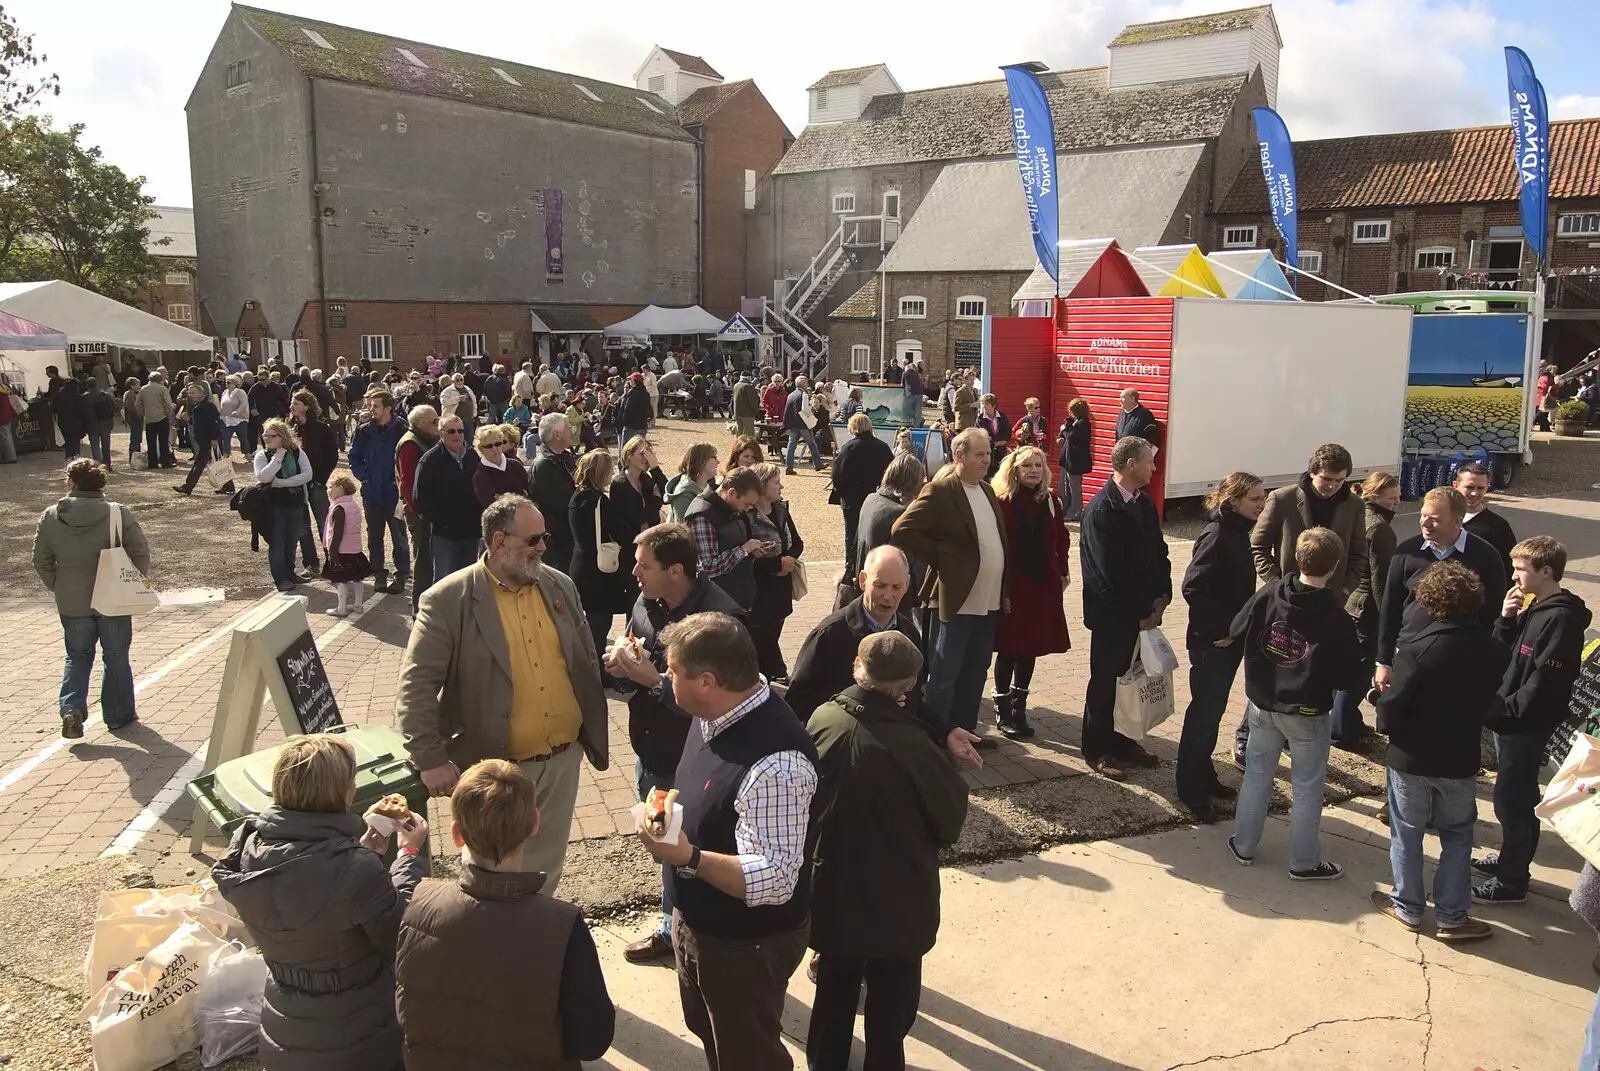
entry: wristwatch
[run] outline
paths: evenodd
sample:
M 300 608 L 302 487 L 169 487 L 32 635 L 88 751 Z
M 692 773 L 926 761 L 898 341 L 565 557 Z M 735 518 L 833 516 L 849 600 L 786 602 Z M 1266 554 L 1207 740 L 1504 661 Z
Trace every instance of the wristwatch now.
M 678 877 L 691 879 L 697 877 L 697 872 L 702 856 L 700 848 L 692 845 L 692 853 L 687 865 L 675 867 Z
M 658 681 L 656 685 L 650 687 L 649 692 L 652 697 L 658 700 L 662 698 L 666 681 L 665 675 L 658 676 Z

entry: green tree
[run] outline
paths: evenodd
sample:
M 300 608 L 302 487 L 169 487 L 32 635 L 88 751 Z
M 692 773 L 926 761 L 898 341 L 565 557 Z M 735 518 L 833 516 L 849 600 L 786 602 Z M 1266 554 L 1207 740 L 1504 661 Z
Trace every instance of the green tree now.
M 153 198 L 143 194 L 143 177 L 130 178 L 117 166 L 104 162 L 100 148 L 81 144 L 82 124 L 56 131 L 47 117 L 27 116 L 0 123 L 0 278 L 9 281 L 60 279 L 124 302 L 131 301 L 138 290 L 155 280 L 159 265 L 146 246 Z
M 0 119 L 10 119 L 49 96 L 60 96 L 59 76 L 37 70 L 49 59 L 44 54 L 34 55 L 34 35 L 22 33 L 15 19 L 0 4 Z

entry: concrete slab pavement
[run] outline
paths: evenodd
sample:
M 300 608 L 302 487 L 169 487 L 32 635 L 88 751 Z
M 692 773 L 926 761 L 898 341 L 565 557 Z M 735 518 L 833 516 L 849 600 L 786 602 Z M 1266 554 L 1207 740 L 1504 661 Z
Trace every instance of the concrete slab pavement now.
M 1575 1067 L 1594 997 L 1594 938 L 1564 903 L 1578 865 L 1575 854 L 1547 852 L 1528 905 L 1479 914 L 1496 928 L 1490 941 L 1455 947 L 1407 931 L 1369 907 L 1367 893 L 1390 885 L 1387 847 L 1364 802 L 1324 812 L 1324 851 L 1347 868 L 1343 881 L 1292 883 L 1286 874 L 1287 822 L 1273 817 L 1253 868 L 1236 866 L 1225 847 L 1229 824 L 1069 846 L 988 866 L 944 871 L 940 944 L 925 958 L 922 1010 L 907 1046 L 908 1065 L 929 1071 L 1169 1071 L 1198 1066 L 1236 1071 L 1370 1071 L 1562 1069 Z M 606 926 L 595 931 L 620 1023 L 615 1048 L 596 1068 L 698 1071 L 704 1064 L 697 1040 L 683 1026 L 670 970 L 626 964 L 621 949 L 637 928 Z M 815 989 L 800 970 L 791 981 L 785 1027 L 799 1053 Z M 861 1065 L 860 1019 L 853 1068 Z M 1437 860 L 1437 841 L 1428 838 L 1429 860 Z

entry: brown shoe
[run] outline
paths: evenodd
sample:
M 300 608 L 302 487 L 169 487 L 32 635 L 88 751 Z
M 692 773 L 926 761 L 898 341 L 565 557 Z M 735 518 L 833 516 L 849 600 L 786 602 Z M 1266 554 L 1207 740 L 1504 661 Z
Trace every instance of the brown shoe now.
M 1436 935 L 1439 940 L 1449 942 L 1461 942 L 1485 939 L 1493 937 L 1493 930 L 1488 924 L 1480 920 L 1469 918 L 1458 927 L 1438 927 Z
M 671 941 L 657 930 L 651 933 L 649 937 L 632 943 L 625 947 L 625 958 L 632 963 L 648 963 L 674 955 L 674 950 Z
M 1369 896 L 1369 901 L 1373 907 L 1381 913 L 1393 919 L 1410 932 L 1417 933 L 1422 931 L 1422 924 L 1409 922 L 1400 915 L 1393 902 L 1391 895 L 1380 890 L 1373 890 Z
M 1091 770 L 1111 780 L 1118 781 L 1124 780 L 1127 774 L 1127 770 L 1117 758 L 1106 756 L 1093 760 L 1089 760 L 1088 765 Z
M 1160 759 L 1137 743 L 1128 746 L 1121 758 L 1124 763 L 1143 768 L 1155 768 L 1160 766 Z

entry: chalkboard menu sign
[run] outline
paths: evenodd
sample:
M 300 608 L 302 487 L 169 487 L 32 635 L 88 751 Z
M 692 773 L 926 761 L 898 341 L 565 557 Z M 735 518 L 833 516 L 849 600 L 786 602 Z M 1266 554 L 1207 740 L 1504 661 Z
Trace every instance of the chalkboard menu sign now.
M 1600 708 L 1600 634 L 1590 629 L 1586 635 L 1579 677 L 1570 698 L 1568 718 L 1552 735 L 1545 749 L 1545 759 L 1558 765 L 1564 760 L 1577 733 L 1583 732 L 1594 712 Z
M 292 701 L 296 720 L 304 733 L 324 732 L 343 724 L 331 686 L 311 632 L 306 630 L 278 656 L 277 661 L 284 682 Z
M 957 340 L 954 344 L 954 362 L 956 367 L 977 369 L 981 365 L 982 351 L 982 340 Z

